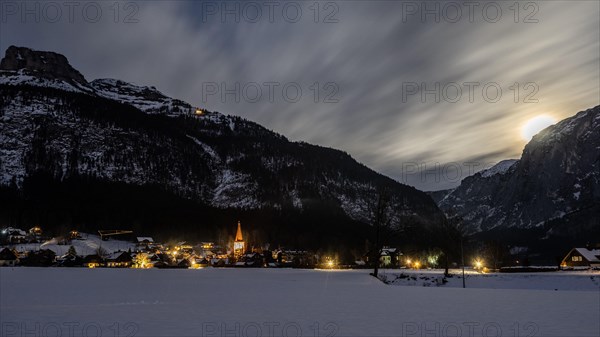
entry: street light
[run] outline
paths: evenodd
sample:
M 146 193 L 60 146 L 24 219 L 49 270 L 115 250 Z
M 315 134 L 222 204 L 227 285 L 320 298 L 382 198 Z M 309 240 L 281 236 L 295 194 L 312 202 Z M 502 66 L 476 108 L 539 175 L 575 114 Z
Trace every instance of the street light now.
M 475 261 L 475 265 L 476 269 L 481 269 L 483 265 L 482 261 L 478 259 Z

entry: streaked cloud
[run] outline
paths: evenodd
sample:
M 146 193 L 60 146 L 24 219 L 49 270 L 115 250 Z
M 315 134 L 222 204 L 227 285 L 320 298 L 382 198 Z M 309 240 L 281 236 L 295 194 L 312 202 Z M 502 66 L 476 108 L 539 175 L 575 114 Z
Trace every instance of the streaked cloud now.
M 301 140 L 342 149 L 376 170 L 421 189 L 436 190 L 456 185 L 459 179 L 449 179 L 440 169 L 438 179 L 417 173 L 403 174 L 403 169 L 414 164 L 428 170 L 478 161 L 481 168 L 506 158 L 518 158 L 525 144 L 520 135 L 520 128 L 528 120 L 542 113 L 560 119 L 600 103 L 600 3 L 593 1 L 537 1 L 536 23 L 522 23 L 529 11 L 522 8 L 516 24 L 508 2 L 496 2 L 504 11 L 497 23 L 490 23 L 476 10 L 473 23 L 465 16 L 456 23 L 424 21 L 412 15 L 403 22 L 407 2 L 379 1 L 337 1 L 337 23 L 315 23 L 308 3 L 302 1 L 303 17 L 296 23 L 289 23 L 276 13 L 272 24 L 265 15 L 255 24 L 242 19 L 238 24 L 230 15 L 224 24 L 217 13 L 204 22 L 206 2 L 147 1 L 139 3 L 138 23 L 117 23 L 105 17 L 98 23 L 60 21 L 56 23 L 20 22 L 10 17 L 1 25 L 0 46 L 3 50 L 12 44 L 63 53 L 89 79 L 111 77 L 146 85 L 153 85 L 167 94 L 209 109 L 242 116 L 283 134 L 293 140 Z M 267 101 L 265 88 L 261 102 L 237 101 L 230 96 L 223 102 L 217 94 L 202 102 L 203 85 L 214 82 L 232 88 L 235 84 L 296 83 L 303 89 L 302 99 L 296 103 L 285 101 L 278 90 L 273 103 Z M 428 89 L 456 82 L 463 89 L 462 98 L 453 104 L 442 99 L 437 103 L 430 94 L 422 103 L 419 92 L 403 101 L 402 92 L 408 82 L 424 83 Z M 487 83 L 499 84 L 503 91 L 502 99 L 495 103 L 485 102 L 480 89 Z M 338 103 L 322 103 L 323 95 L 333 92 L 322 87 L 328 82 L 334 82 L 339 88 Z M 473 103 L 469 102 L 464 82 L 479 82 Z M 534 96 L 539 103 L 522 103 L 532 88 L 523 87 L 531 81 L 539 90 Z M 320 102 L 315 104 L 311 87 L 319 82 Z M 508 87 L 519 82 L 518 104 L 513 101 L 514 91 Z M 320 19 L 329 12 L 321 8 Z

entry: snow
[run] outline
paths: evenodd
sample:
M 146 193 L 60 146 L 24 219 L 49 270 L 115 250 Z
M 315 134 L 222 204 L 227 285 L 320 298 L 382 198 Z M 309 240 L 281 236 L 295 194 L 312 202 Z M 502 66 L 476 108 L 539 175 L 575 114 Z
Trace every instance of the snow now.
M 168 97 L 153 87 L 141 86 L 114 79 L 96 79 L 89 84 L 95 89 L 95 93 L 99 96 L 131 105 L 149 114 L 156 113 L 165 113 L 173 115 L 186 114 L 191 114 L 191 106 L 185 102 Z
M 95 235 L 81 233 L 82 239 L 73 239 L 70 244 L 63 245 L 59 245 L 57 239 L 52 239 L 43 243 L 28 243 L 11 245 L 10 247 L 15 249 L 19 252 L 34 251 L 42 249 L 49 249 L 56 253 L 57 256 L 64 256 L 72 245 L 75 249 L 77 254 L 83 256 L 96 254 L 100 247 L 109 254 L 114 252 L 121 251 L 135 250 L 135 244 L 130 242 L 110 239 L 106 241 L 102 241 L 99 236 Z
M 185 135 L 189 138 L 202 148 L 211 158 L 220 163 L 221 160 L 219 156 L 213 148 L 194 137 L 189 135 Z
M 143 242 L 146 241 L 150 243 L 153 243 L 154 242 L 152 237 L 137 237 L 137 241 L 139 242 Z
M 20 85 L 26 85 L 51 88 L 72 92 L 83 93 L 89 94 L 93 92 L 93 89 L 75 82 L 71 83 L 63 80 L 55 79 L 50 79 L 32 75 L 26 73 L 22 70 L 16 71 L 12 71 L 0 70 L 0 84 L 13 86 Z
M 600 272 L 590 271 L 582 271 L 574 272 L 570 271 L 552 272 L 522 273 L 487 273 L 483 274 L 472 270 L 466 270 L 465 275 L 465 280 L 467 288 L 494 289 L 516 289 L 570 291 L 596 291 L 600 290 Z M 395 270 L 383 271 L 383 276 L 391 284 L 398 286 L 436 286 L 452 288 L 462 288 L 462 281 L 461 270 L 450 270 L 450 273 L 454 276 L 446 278 L 447 283 L 440 285 L 436 284 L 443 278 L 443 270 L 405 270 L 401 271 Z
M 452 288 L 434 287 L 407 287 L 386 285 L 368 275 L 368 271 L 321 271 L 317 270 L 210 268 L 195 270 L 161 270 L 57 268 L 0 268 L 0 318 L 4 336 L 24 335 L 26 331 L 59 328 L 63 335 L 100 335 L 94 332 L 100 329 L 103 336 L 115 336 L 115 327 L 119 328 L 119 335 L 154 336 L 415 336 L 440 336 L 445 335 L 478 336 L 483 335 L 524 336 L 534 332 L 536 336 L 598 336 L 600 332 L 598 317 L 600 291 L 574 291 Z M 447 329 L 460 329 L 460 334 L 446 334 Z
M 224 169 L 217 178 L 218 186 L 215 188 L 212 203 L 213 206 L 223 208 L 229 207 L 245 209 L 257 208 L 262 203 L 256 198 L 257 190 L 257 184 L 253 180 L 251 176 L 247 174 L 241 173 L 228 169 Z
M 508 159 L 510 160 L 505 160 L 501 161 L 495 165 L 488 169 L 484 170 L 480 172 L 482 177 L 490 177 L 497 174 L 505 174 L 514 164 L 518 162 L 518 160 L 516 159 Z
M 576 251 L 588 261 L 591 262 L 600 262 L 600 249 L 595 249 L 579 248 L 575 248 Z

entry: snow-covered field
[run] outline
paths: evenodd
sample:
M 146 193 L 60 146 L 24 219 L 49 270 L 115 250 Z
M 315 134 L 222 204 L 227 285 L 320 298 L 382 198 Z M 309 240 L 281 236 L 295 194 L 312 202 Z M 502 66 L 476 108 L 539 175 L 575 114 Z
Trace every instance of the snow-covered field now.
M 600 290 L 592 287 L 578 290 L 578 275 L 561 275 L 563 284 L 575 282 L 567 291 L 520 289 L 467 289 L 447 287 L 397 286 L 384 284 L 368 275 L 368 271 L 342 271 L 271 269 L 233 269 L 161 270 L 57 268 L 0 268 L 0 316 L 2 336 L 100 336 L 371 336 L 557 336 L 600 336 Z
M 600 291 L 600 271 L 570 271 L 527 273 L 489 273 L 483 274 L 467 269 L 465 277 L 466 287 L 471 288 L 494 289 L 517 289 L 575 291 Z M 385 270 L 381 271 L 380 277 L 390 285 L 409 286 L 419 286 L 462 287 L 462 275 L 459 269 L 449 271 L 454 276 L 443 278 L 443 270 Z

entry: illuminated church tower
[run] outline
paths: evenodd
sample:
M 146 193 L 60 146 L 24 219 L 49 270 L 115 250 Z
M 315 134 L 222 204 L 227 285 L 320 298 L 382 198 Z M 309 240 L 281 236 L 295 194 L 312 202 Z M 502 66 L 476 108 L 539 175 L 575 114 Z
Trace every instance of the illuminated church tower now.
M 235 257 L 239 257 L 243 255 L 244 254 L 245 246 L 243 239 L 241 227 L 241 223 L 238 221 L 237 233 L 236 234 L 234 244 L 234 255 Z

